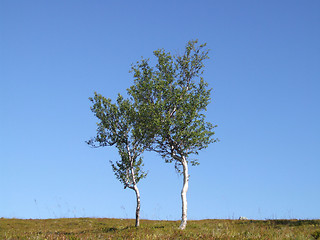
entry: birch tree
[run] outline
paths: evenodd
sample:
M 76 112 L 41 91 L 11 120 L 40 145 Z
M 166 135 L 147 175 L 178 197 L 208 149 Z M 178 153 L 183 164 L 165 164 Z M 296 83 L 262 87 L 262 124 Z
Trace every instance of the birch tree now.
M 211 143 L 217 141 L 213 137 L 214 133 L 213 128 L 217 126 L 205 121 L 205 114 L 206 108 L 210 101 L 210 95 L 211 89 L 207 88 L 208 84 L 204 80 L 202 76 L 204 65 L 204 60 L 208 59 L 208 50 L 205 49 L 205 44 L 199 46 L 198 41 L 189 41 L 186 46 L 183 55 L 172 55 L 168 52 L 162 49 L 153 52 L 157 60 L 155 66 L 151 67 L 148 59 L 143 59 L 132 66 L 132 70 L 134 77 L 134 84 L 128 91 L 132 98 L 136 103 L 141 114 L 145 116 L 144 121 L 148 123 L 144 129 L 152 136 L 153 144 L 148 148 L 158 153 L 169 163 L 173 162 L 177 170 L 183 174 L 183 186 L 181 191 L 182 209 L 182 218 L 179 229 L 185 229 L 187 222 L 187 195 L 189 178 L 188 169 L 189 164 L 194 165 L 199 165 L 198 159 L 190 158 L 198 155 L 199 151 L 205 148 Z
M 114 173 L 118 180 L 123 184 L 125 189 L 128 188 L 135 191 L 137 204 L 136 207 L 136 221 L 135 226 L 138 227 L 140 223 L 140 193 L 137 185 L 140 180 L 146 177 L 147 174 L 142 170 L 143 164 L 141 155 L 147 146 L 147 138 L 144 137 L 137 121 L 138 114 L 133 105 L 129 100 L 125 100 L 119 93 L 116 104 L 111 103 L 111 100 L 106 98 L 99 94 L 95 93 L 94 98 L 89 98 L 93 105 L 91 108 L 92 111 L 99 120 L 97 124 L 97 136 L 86 142 L 93 147 L 116 146 L 120 156 L 120 160 L 115 162 L 110 161 Z

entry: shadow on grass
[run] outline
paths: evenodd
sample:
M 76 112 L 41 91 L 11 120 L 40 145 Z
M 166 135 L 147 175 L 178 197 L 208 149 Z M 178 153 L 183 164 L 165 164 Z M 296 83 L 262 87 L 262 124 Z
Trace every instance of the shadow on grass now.
M 116 232 L 118 232 L 133 229 L 131 230 L 139 229 L 139 228 L 132 226 L 129 226 L 125 227 L 120 227 L 122 228 L 112 227 L 102 228 L 101 231 L 105 233 Z
M 161 229 L 166 228 L 163 226 L 155 226 L 152 228 Z
M 313 225 L 320 225 L 320 222 L 316 220 L 292 220 L 281 219 L 277 220 L 272 220 L 271 222 L 275 225 L 281 225 L 292 226 L 296 226 Z
M 113 227 L 109 227 L 111 228 L 105 228 L 101 229 L 103 233 L 104 231 L 104 233 L 115 232 L 119 230 L 120 229 Z

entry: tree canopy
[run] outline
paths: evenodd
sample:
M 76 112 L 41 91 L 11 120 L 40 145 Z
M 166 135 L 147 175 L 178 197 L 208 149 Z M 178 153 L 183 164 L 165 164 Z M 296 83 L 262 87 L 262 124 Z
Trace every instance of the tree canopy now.
M 191 154 L 198 154 L 200 150 L 205 148 L 211 143 L 217 140 L 213 138 L 215 125 L 205 121 L 205 114 L 206 108 L 210 101 L 210 97 L 211 89 L 207 89 L 208 84 L 204 80 L 202 76 L 204 65 L 204 60 L 208 59 L 208 50 L 205 49 L 206 44 L 197 45 L 198 41 L 189 41 L 182 56 L 172 55 L 163 49 L 154 51 L 154 55 L 157 59 L 157 63 L 154 67 L 150 67 L 149 60 L 143 59 L 131 68 L 134 75 L 134 84 L 128 91 L 132 98 L 136 103 L 140 112 L 146 112 L 149 119 L 143 119 L 148 122 L 147 126 L 144 130 L 149 132 L 149 136 L 153 135 L 153 143 L 150 148 L 158 153 L 165 158 L 166 162 L 179 161 L 182 156 L 187 157 Z M 198 164 L 197 159 L 193 159 L 192 164 Z

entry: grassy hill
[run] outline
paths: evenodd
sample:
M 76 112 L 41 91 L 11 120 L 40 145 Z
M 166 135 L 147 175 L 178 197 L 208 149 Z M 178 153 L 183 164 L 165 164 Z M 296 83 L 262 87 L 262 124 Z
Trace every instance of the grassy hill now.
M 88 218 L 58 219 L 32 220 L 10 219 L 0 218 L 0 239 L 84 239 L 238 239 L 298 239 L 320 239 L 320 220 L 222 220 L 207 220 L 189 221 L 186 230 L 182 231 L 178 229 L 179 221 L 163 221 L 141 220 L 141 227 L 135 228 L 133 219 L 110 219 Z

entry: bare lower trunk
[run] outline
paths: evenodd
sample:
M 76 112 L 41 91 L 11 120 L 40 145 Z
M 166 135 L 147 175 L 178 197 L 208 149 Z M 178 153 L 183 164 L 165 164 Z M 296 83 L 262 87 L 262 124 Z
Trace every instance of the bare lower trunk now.
M 140 196 L 139 189 L 138 189 L 135 177 L 134 166 L 133 168 L 134 159 L 131 155 L 131 154 L 128 144 L 127 147 L 127 151 L 130 161 L 130 168 L 132 180 L 133 188 L 134 192 L 135 190 L 137 203 L 136 210 L 136 221 L 135 226 L 138 227 L 139 227 L 140 223 Z
M 186 160 L 184 156 L 181 162 L 183 166 L 183 187 L 181 192 L 182 206 L 182 218 L 181 223 L 179 227 L 179 229 L 185 229 L 185 228 L 187 224 L 187 200 L 186 196 L 188 189 L 188 183 L 189 179 L 188 170 L 188 165 Z
M 140 194 L 137 186 L 135 184 L 134 189 L 134 190 L 136 194 L 137 205 L 136 208 L 136 221 L 135 226 L 138 227 L 139 227 L 140 223 Z

